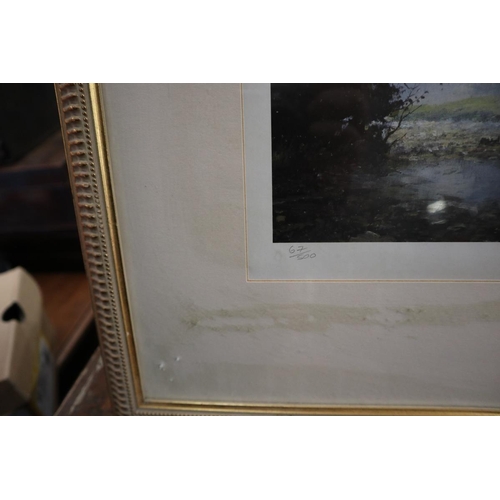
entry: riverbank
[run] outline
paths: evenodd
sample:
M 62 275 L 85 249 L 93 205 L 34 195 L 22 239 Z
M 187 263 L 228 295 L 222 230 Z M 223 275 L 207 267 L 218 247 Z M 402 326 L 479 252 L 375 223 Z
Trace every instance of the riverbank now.
M 419 120 L 405 122 L 402 126 L 393 136 L 394 143 L 389 156 L 390 160 L 403 160 L 424 162 L 429 161 L 469 158 L 480 161 L 487 160 L 500 160 L 500 122 L 455 121 L 449 120 L 437 121 Z

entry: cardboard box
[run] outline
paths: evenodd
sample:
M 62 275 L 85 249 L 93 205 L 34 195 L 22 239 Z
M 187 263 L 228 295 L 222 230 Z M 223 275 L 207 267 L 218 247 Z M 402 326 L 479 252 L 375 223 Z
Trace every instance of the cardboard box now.
M 55 406 L 55 369 L 50 347 L 50 330 L 43 312 L 41 291 L 33 278 L 23 269 L 19 267 L 0 275 L 0 415 L 11 414 L 52 414 Z

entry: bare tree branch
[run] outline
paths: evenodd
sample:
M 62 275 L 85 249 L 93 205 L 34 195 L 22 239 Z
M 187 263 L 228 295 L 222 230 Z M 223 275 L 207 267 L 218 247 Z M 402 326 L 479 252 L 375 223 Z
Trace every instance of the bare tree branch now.
M 389 127 L 384 139 L 384 143 L 388 143 L 389 139 L 401 128 L 403 121 L 413 114 L 423 106 L 419 104 L 421 100 L 418 96 L 420 93 L 420 87 L 418 84 L 411 86 L 405 83 L 404 87 L 409 90 L 408 94 L 401 105 L 399 117 L 398 117 L 396 126 L 392 127 Z M 399 138 L 392 142 L 388 147 L 391 147 L 398 141 L 403 138 Z

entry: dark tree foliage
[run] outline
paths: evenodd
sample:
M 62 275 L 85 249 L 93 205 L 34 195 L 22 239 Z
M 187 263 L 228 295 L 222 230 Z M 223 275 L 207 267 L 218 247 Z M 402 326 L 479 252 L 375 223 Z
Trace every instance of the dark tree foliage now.
M 371 155 L 372 161 L 389 150 L 393 143 L 390 139 L 396 130 L 399 129 L 404 119 L 414 112 L 423 95 L 419 95 L 417 86 L 369 83 L 371 84 L 272 84 L 272 115 L 273 151 L 279 159 L 288 160 L 315 156 L 323 148 L 339 161 L 357 161 L 361 156 Z

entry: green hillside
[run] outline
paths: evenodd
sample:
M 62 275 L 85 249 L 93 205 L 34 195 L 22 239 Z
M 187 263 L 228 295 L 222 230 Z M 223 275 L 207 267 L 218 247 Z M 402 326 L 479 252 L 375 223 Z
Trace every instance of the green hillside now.
M 500 121 L 500 97 L 494 96 L 483 96 L 481 97 L 473 97 L 461 100 L 438 105 L 423 105 L 413 113 L 409 119 L 434 121 L 451 119 L 457 121 L 462 120 L 485 121 Z

